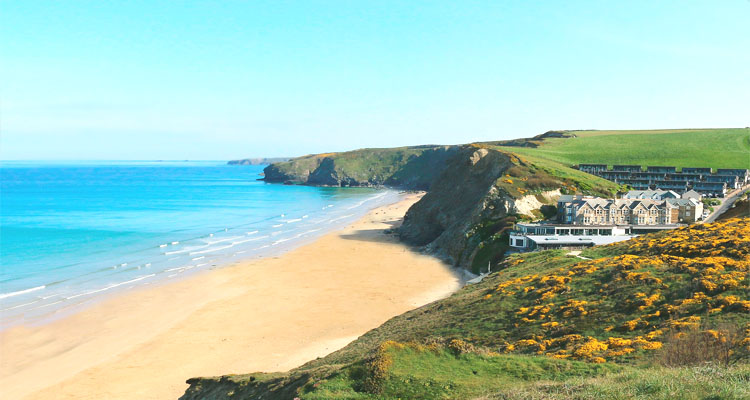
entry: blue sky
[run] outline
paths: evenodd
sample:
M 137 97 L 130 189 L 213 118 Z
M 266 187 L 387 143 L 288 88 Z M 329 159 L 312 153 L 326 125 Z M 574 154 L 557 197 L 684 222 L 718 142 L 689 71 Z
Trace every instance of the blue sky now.
M 227 1 L 223 2 L 167 1 L 1 1 L 0 8 L 0 157 L 4 159 L 226 159 L 256 156 L 280 156 L 352 149 L 433 143 L 449 144 L 532 136 L 551 129 L 615 129 L 750 126 L 750 1 L 476 1 Z

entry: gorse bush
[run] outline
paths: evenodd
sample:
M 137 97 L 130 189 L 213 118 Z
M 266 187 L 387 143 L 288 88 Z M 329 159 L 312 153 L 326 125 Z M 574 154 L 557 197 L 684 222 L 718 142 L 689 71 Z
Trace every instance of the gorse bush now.
M 511 298 L 520 305 L 515 311 L 504 315 L 509 324 L 507 337 L 516 338 L 501 345 L 502 352 L 544 355 L 555 358 L 567 358 L 596 362 L 628 358 L 661 349 L 665 337 L 696 329 L 713 321 L 735 324 L 737 331 L 725 330 L 723 338 L 738 336 L 733 340 L 712 344 L 713 353 L 730 346 L 735 355 L 741 354 L 741 346 L 750 347 L 750 301 L 746 298 L 750 285 L 750 226 L 747 219 L 686 228 L 653 236 L 649 235 L 593 251 L 608 254 L 620 254 L 581 262 L 540 273 L 520 274 L 503 279 L 504 271 L 500 272 L 500 283 L 485 292 L 484 301 L 509 303 Z M 509 259 L 503 266 L 509 273 L 524 266 L 526 254 Z
M 673 332 L 669 334 L 659 355 L 659 360 L 663 365 L 672 367 L 679 366 L 699 365 L 710 363 L 718 364 L 726 366 L 750 358 L 750 327 L 742 327 L 731 324 L 723 324 L 713 329 L 700 329 L 694 328 L 679 332 Z

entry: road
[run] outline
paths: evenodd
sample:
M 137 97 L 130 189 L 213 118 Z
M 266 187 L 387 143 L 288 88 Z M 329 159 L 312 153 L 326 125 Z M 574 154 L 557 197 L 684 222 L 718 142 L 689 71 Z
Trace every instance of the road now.
M 714 222 L 718 217 L 731 207 L 737 201 L 740 196 L 748 190 L 748 185 L 742 188 L 734 191 L 729 196 L 725 198 L 721 205 L 716 208 L 703 222 L 706 223 Z

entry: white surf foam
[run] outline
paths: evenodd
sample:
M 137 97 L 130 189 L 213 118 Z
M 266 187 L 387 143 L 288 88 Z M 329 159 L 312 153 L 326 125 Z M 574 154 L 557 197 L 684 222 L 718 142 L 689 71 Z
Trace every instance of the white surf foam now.
M 210 253 L 230 248 L 234 246 L 235 245 L 231 244 L 230 245 L 212 248 L 207 249 L 205 250 L 194 252 L 190 252 L 189 255 L 193 255 Z
M 39 286 L 23 290 L 12 292 L 0 294 L 0 299 L 6 298 L 33 292 L 40 290 L 46 289 L 46 285 L 42 285 L 40 286 Z
M 329 224 L 340 220 L 343 219 L 351 217 L 355 215 L 356 214 L 348 214 L 350 215 L 345 215 L 340 217 L 334 218 L 328 221 Z
M 211 245 L 224 242 L 231 241 L 235 239 L 238 239 L 243 237 L 241 236 L 233 236 L 235 237 L 231 237 L 213 241 L 204 241 L 209 245 Z
M 257 237 L 249 239 L 237 241 L 232 242 L 233 245 L 260 240 L 269 237 L 268 235 L 264 235 L 264 236 Z
M 183 248 L 183 249 L 172 251 L 162 253 L 165 255 L 168 255 L 179 254 L 188 252 L 199 249 L 205 248 L 210 246 L 210 244 L 206 244 L 204 245 L 192 246 Z
M 102 292 L 116 287 L 132 283 L 155 276 L 157 274 L 151 274 L 143 276 L 134 279 L 114 284 L 107 286 L 103 288 L 87 292 L 82 293 L 64 298 L 67 300 L 96 293 Z

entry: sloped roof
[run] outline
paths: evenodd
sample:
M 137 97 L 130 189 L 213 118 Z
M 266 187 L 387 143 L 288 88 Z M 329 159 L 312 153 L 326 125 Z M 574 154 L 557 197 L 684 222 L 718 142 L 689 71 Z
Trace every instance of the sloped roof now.
M 671 195 L 673 197 L 680 197 L 676 192 L 669 190 L 630 190 L 625 196 L 625 198 L 635 198 L 654 199 L 655 197 L 660 199 L 667 195 Z
M 694 199 L 668 199 L 667 201 L 670 205 L 677 206 L 693 206 L 696 204 Z

